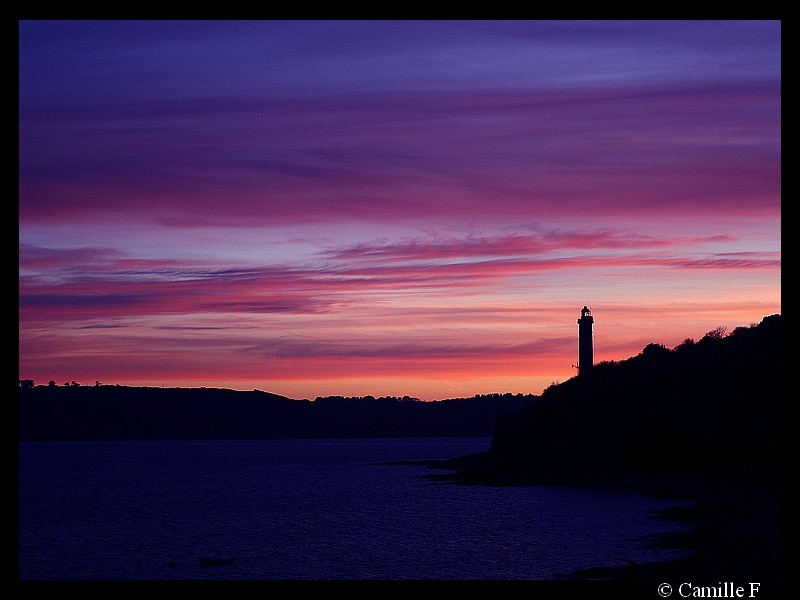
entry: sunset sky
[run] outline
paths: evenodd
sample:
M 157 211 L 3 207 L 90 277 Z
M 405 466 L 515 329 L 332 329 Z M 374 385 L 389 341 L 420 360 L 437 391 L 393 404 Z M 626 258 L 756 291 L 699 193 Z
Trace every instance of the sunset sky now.
M 321 21 L 24 21 L 19 24 L 19 377 L 66 382 L 261 389 L 299 399 L 328 395 L 409 395 L 429 400 L 496 392 L 535 393 L 577 374 L 577 319 L 586 304 L 595 316 L 595 361 L 628 359 L 652 341 L 671 347 L 721 326 L 733 329 L 781 312 L 781 25 L 779 21 Z

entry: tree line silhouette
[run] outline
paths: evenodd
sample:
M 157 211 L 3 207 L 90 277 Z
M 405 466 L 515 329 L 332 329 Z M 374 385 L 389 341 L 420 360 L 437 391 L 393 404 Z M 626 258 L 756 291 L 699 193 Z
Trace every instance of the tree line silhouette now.
M 19 387 L 28 389 L 35 387 L 35 379 L 19 379 Z M 64 387 L 79 387 L 81 384 L 73 380 L 62 383 Z M 47 385 L 50 387 L 57 387 L 55 380 L 50 380 Z M 99 381 L 95 381 L 94 385 L 97 386 L 103 385 Z
M 80 386 L 35 385 L 27 383 L 19 387 L 19 440 L 252 439 L 368 437 L 432 437 L 469 436 L 490 437 L 497 417 L 532 404 L 537 396 L 509 393 L 427 402 L 409 396 L 361 397 L 325 396 L 311 400 L 297 400 L 257 390 L 249 392 L 215 388 L 165 388 L 112 385 Z

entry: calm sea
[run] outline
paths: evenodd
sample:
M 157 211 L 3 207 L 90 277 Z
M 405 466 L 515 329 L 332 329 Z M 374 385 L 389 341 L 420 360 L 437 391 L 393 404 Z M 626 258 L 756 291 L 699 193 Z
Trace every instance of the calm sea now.
M 447 458 L 488 449 L 489 438 L 400 439 L 22 443 L 19 447 L 19 577 L 25 579 L 558 579 L 578 568 L 670 559 L 678 554 L 649 547 L 643 537 L 681 527 L 651 516 L 669 503 L 636 494 L 557 487 L 491 487 L 444 484 L 424 476 L 433 472 L 425 467 L 376 465 L 381 461 Z M 210 566 L 199 563 L 203 556 L 234 560 Z

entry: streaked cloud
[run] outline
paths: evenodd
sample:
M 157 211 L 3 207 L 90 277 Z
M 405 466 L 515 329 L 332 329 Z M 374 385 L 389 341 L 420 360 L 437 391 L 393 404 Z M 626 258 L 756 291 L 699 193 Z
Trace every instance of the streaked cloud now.
M 623 359 L 650 342 L 674 344 L 722 325 L 733 328 L 781 310 L 781 21 L 26 21 L 19 22 L 19 377 L 234 386 L 311 397 L 332 391 L 445 397 L 449 392 L 533 391 L 574 374 L 576 312 L 586 303 L 595 311 L 597 360 Z M 508 390 L 505 381 L 529 388 Z

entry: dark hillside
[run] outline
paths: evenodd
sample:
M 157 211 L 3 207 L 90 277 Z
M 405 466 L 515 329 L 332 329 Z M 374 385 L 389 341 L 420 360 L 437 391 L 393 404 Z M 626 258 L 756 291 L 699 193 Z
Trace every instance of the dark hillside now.
M 776 466 L 781 426 L 781 315 L 766 316 L 759 325 L 738 328 L 727 334 L 721 329 L 710 332 L 697 342 L 687 340 L 671 350 L 657 343 L 646 346 L 640 354 L 623 361 L 597 364 L 590 372 L 546 389 L 535 405 L 499 419 L 487 460 L 497 468 L 518 468 L 550 473 L 597 473 L 633 467 L 644 470 L 711 473 L 744 464 L 769 469 Z

